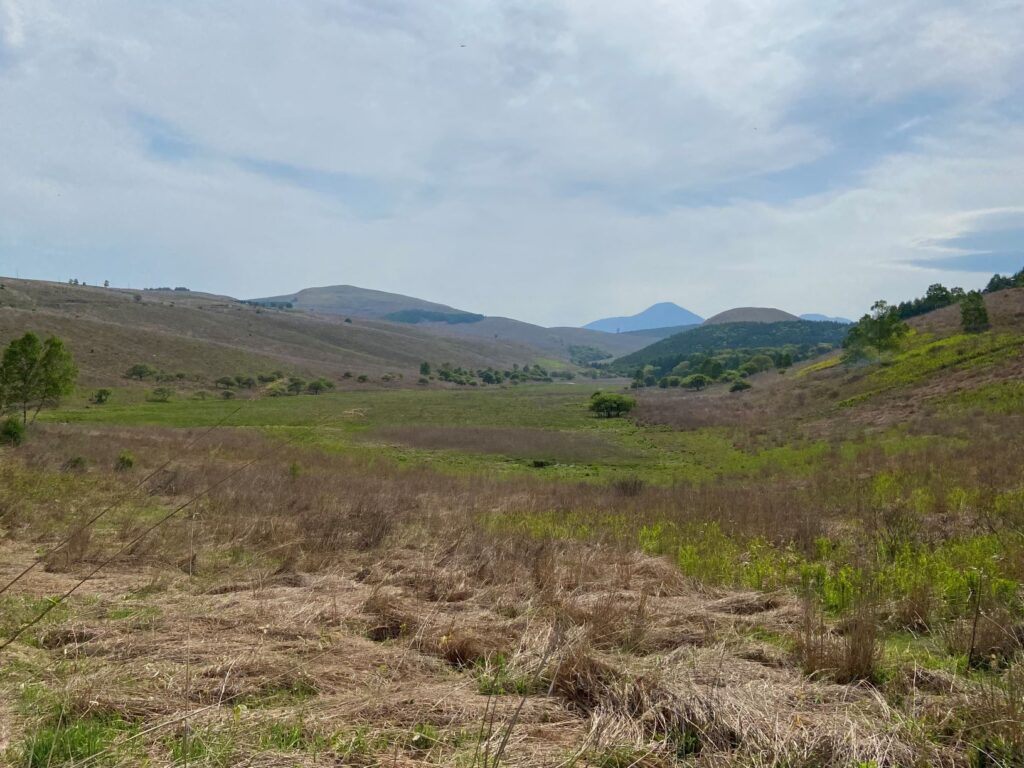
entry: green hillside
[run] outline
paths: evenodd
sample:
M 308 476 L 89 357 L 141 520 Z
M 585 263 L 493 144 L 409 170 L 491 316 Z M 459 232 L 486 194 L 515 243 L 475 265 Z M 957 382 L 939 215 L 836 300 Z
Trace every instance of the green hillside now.
M 616 360 L 613 365 L 614 369 L 626 371 L 648 365 L 662 370 L 671 369 L 687 356 L 697 353 L 707 353 L 730 349 L 755 349 L 824 344 L 833 345 L 840 343 L 849 329 L 841 323 L 804 321 L 799 320 L 773 323 L 749 322 L 705 325 L 676 334 Z

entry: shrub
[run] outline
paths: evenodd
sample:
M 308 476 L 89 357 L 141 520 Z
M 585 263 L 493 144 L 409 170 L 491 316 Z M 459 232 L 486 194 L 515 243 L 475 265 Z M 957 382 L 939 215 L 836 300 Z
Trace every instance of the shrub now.
M 229 400 L 235 398 L 236 395 L 234 391 L 230 390 L 223 390 L 221 394 L 222 399 Z
M 150 401 L 157 402 L 168 402 L 173 394 L 172 390 L 166 387 L 158 387 L 151 391 L 149 398 Z
M 588 409 L 601 416 L 608 418 L 618 417 L 629 412 L 637 405 L 634 398 L 619 394 L 598 392 L 592 395 Z
M 105 404 L 110 398 L 113 392 L 109 389 L 101 388 L 94 393 L 90 399 L 95 404 Z
M 729 391 L 732 392 L 737 392 L 751 389 L 752 385 L 748 382 L 742 379 L 738 379 L 731 385 Z
M 125 378 L 133 378 L 141 381 L 146 378 L 153 376 L 158 372 L 153 368 L 147 364 L 135 364 L 128 369 L 125 374 Z
M 24 442 L 26 431 L 25 425 L 17 418 L 12 417 L 5 420 L 2 427 L 0 427 L 0 443 L 8 444 L 13 446 L 17 446 Z
M 125 450 L 121 451 L 115 463 L 115 471 L 127 471 L 133 468 L 134 464 L 134 457 L 129 451 Z

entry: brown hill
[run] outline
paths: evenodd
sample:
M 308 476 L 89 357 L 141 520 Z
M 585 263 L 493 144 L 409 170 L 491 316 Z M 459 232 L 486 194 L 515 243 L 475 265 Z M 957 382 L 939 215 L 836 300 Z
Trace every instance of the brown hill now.
M 122 373 L 133 364 L 146 363 L 161 370 L 209 380 L 225 375 L 248 374 L 278 369 L 295 375 L 341 377 L 344 372 L 377 376 L 389 371 L 400 372 L 413 381 L 420 362 L 447 362 L 468 367 L 508 367 L 544 356 L 546 351 L 531 348 L 510 340 L 491 337 L 463 338 L 441 335 L 419 326 L 368 320 L 345 322 L 344 318 L 259 308 L 225 297 L 186 291 L 131 291 L 2 278 L 0 294 L 0 344 L 30 330 L 42 335 L 55 334 L 66 340 L 80 365 L 83 386 L 123 383 Z
M 774 308 L 742 307 L 723 311 L 703 321 L 705 325 L 742 322 L 749 322 L 770 323 L 801 320 L 798 316 Z

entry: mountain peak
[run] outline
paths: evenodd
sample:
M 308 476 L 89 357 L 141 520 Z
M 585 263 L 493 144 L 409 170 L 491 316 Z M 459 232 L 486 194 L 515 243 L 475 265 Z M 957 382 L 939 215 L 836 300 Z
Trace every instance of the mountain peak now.
M 641 312 L 634 315 L 603 318 L 592 322 L 583 327 L 587 329 L 613 333 L 645 330 L 675 326 L 696 325 L 704 321 L 701 317 L 673 302 L 667 301 L 654 304 Z

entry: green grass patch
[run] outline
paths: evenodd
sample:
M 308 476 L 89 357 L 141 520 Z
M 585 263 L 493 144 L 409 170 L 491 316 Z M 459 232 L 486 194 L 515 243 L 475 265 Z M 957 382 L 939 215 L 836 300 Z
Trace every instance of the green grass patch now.
M 58 717 L 27 734 L 19 747 L 14 748 L 9 756 L 14 764 L 26 768 L 50 768 L 54 766 L 73 765 L 88 759 L 91 765 L 108 765 L 123 764 L 128 755 L 114 747 L 117 739 L 137 733 L 138 726 L 119 717 L 94 716 L 81 717 Z

